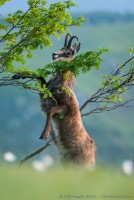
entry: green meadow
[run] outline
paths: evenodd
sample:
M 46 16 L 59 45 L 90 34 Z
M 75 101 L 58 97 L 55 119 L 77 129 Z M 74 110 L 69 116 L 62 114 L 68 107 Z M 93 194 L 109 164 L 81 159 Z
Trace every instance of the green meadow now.
M 83 199 L 81 200 L 87 199 L 91 199 L 89 200 L 96 199 L 96 200 L 103 199 L 101 200 L 108 199 L 106 200 L 113 199 L 123 199 L 130 200 L 134 199 L 134 192 L 133 188 L 134 182 L 134 176 L 127 176 L 120 171 L 116 168 L 97 167 L 91 171 L 85 171 L 81 169 L 69 168 L 64 169 L 62 168 L 58 168 L 50 169 L 42 173 L 37 172 L 33 171 L 30 167 L 26 167 L 19 169 L 16 168 L 18 167 L 14 167 L 0 166 L 0 200 L 35 200 L 39 199 L 58 200 Z

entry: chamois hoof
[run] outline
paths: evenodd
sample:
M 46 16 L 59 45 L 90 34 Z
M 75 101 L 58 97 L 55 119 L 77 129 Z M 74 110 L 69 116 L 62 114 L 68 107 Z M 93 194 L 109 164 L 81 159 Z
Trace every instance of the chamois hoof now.
M 39 139 L 43 140 L 47 138 L 41 135 L 39 138 Z
M 44 135 L 42 135 L 38 138 L 42 140 L 48 139 L 46 138 L 49 136 Z
M 44 132 L 43 132 L 39 138 L 40 139 L 44 140 L 48 138 L 48 137 L 51 132 L 52 131 L 46 131 Z

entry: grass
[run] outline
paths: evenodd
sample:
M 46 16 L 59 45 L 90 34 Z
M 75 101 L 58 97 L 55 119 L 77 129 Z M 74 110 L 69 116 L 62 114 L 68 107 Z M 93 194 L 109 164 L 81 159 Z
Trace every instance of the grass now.
M 116 169 L 108 168 L 104 168 L 100 167 L 95 169 L 92 171 L 85 171 L 81 169 L 65 169 L 61 168 L 51 169 L 43 173 L 39 173 L 34 171 L 29 167 L 23 168 L 18 170 L 14 167 L 1 166 L 0 169 L 0 200 L 26 200 L 33 199 L 31 200 L 44 199 L 50 200 L 67 199 L 121 199 L 121 197 L 124 199 L 133 199 L 134 195 L 133 187 L 134 183 L 134 176 L 127 176 L 123 174 L 120 170 Z M 130 198 L 123 198 L 122 196 L 127 197 L 125 196 L 130 196 Z M 109 195 L 117 195 L 113 197 Z M 103 196 L 110 196 L 106 197 Z

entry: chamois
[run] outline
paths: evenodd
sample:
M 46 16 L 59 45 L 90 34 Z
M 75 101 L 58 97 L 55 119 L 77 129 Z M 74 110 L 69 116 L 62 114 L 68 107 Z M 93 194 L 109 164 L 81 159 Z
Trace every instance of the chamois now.
M 58 131 L 58 139 L 57 146 L 61 155 L 61 160 L 73 163 L 84 166 L 88 168 L 92 167 L 95 163 L 95 155 L 96 149 L 94 140 L 89 135 L 85 129 L 82 122 L 81 115 L 79 108 L 79 105 L 77 99 L 73 90 L 74 76 L 71 71 L 66 71 L 63 73 L 57 73 L 57 75 L 46 83 L 47 87 L 51 92 L 53 96 L 52 98 L 43 99 L 43 94 L 40 94 L 41 100 L 41 105 L 42 109 L 47 115 L 46 124 L 44 129 L 39 139 L 46 139 L 51 132 L 51 127 L 52 119 L 55 123 Z M 52 53 L 52 59 L 56 61 L 66 61 L 70 62 L 74 57 L 75 54 L 79 51 L 80 47 L 80 43 L 78 44 L 75 43 L 72 47 L 71 45 L 73 40 L 78 38 L 75 36 L 70 37 L 70 34 L 67 34 L 65 40 L 64 47 L 59 51 Z

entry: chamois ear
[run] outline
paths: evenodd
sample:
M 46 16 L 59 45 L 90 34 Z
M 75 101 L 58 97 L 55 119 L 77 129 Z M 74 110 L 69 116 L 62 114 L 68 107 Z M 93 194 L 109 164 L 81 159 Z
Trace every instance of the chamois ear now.
M 74 56 L 77 52 L 79 52 L 81 44 L 80 42 L 77 46 L 76 42 L 72 47 L 73 52 Z

